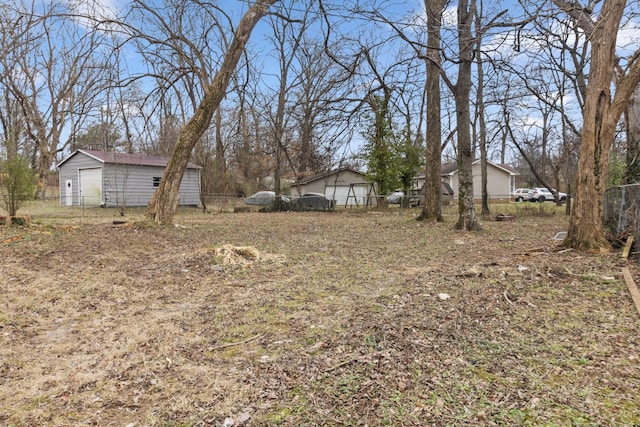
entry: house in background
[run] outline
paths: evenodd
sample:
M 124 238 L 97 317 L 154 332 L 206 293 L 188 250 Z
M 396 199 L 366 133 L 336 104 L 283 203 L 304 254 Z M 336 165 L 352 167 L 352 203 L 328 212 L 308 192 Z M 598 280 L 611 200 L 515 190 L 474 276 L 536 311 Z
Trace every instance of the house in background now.
M 60 200 L 61 206 L 146 206 L 160 183 L 168 159 L 163 157 L 79 149 L 58 164 L 59 176 Z M 200 201 L 200 167 L 189 163 L 183 177 L 180 188 L 180 205 L 198 205 Z
M 512 192 L 515 188 L 515 179 L 520 173 L 508 164 L 498 164 L 487 161 L 487 191 L 490 200 L 509 200 Z M 442 165 L 441 172 L 442 181 L 448 185 L 453 191 L 453 198 L 458 198 L 459 184 L 459 179 L 457 162 L 451 162 Z M 482 199 L 481 170 L 480 158 L 472 162 L 472 170 L 474 194 L 474 199 L 478 200 Z M 414 189 L 420 190 L 424 184 L 424 174 L 414 177 Z
M 375 205 L 376 199 L 376 195 L 371 183 L 367 182 L 364 173 L 355 170 L 350 168 L 340 168 L 297 181 L 291 184 L 291 195 L 293 198 L 311 193 L 322 194 L 327 198 L 331 200 L 335 200 L 335 205 L 344 207 L 353 206 L 366 206 L 368 201 L 368 206 Z
M 519 172 L 509 165 L 505 164 L 496 164 L 487 160 L 487 192 L 490 200 L 499 200 L 509 201 L 511 192 L 515 189 L 515 180 Z M 457 161 L 442 165 L 442 177 L 443 181 L 448 182 L 454 192 L 454 198 L 458 198 L 459 184 L 459 178 Z M 482 198 L 481 163 L 479 158 L 472 163 L 473 188 L 474 190 L 474 199 L 478 200 Z

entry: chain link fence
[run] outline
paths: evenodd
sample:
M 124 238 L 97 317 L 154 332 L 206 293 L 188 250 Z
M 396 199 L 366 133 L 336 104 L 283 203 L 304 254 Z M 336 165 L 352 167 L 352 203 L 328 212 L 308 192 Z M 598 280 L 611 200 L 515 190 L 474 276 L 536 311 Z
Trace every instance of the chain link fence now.
M 614 239 L 623 240 L 628 236 L 634 236 L 634 239 L 637 243 L 640 236 L 639 220 L 640 218 L 640 184 L 630 184 L 610 188 L 605 192 L 605 196 L 603 214 L 604 227 L 613 235 Z

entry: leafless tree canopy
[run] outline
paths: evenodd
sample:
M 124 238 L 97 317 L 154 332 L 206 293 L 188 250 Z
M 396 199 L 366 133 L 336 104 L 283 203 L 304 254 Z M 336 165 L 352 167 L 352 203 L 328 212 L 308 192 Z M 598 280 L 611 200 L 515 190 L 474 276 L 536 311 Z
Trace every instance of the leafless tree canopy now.
M 474 159 L 510 164 L 521 171 L 521 185 L 572 189 L 581 197 L 577 157 L 584 154 L 589 90 L 594 85 L 593 70 L 598 68 L 593 39 L 600 35 L 599 24 L 606 23 L 611 41 L 612 120 L 611 158 L 620 174 L 610 174 L 606 165 L 599 189 L 618 181 L 632 181 L 639 175 L 636 79 L 639 18 L 636 1 L 609 0 L 580 3 L 551 0 L 543 2 L 478 2 L 403 4 L 394 1 L 272 0 L 266 18 L 255 22 L 254 36 L 244 38 L 241 18 L 262 5 L 252 1 L 229 3 L 180 0 L 160 4 L 135 0 L 124 9 L 113 10 L 94 2 L 47 4 L 33 1 L 2 4 L 0 18 L 0 149 L 5 159 L 24 154 L 37 172 L 43 197 L 55 164 L 78 147 L 173 156 L 186 129 L 208 97 L 233 49 L 238 49 L 214 109 L 186 155 L 203 167 L 203 192 L 244 194 L 264 188 L 287 192 L 287 183 L 342 165 L 357 166 L 362 163 L 364 142 L 371 131 L 371 96 L 386 92 L 389 121 L 408 147 L 420 147 L 432 197 L 422 216 L 439 220 L 439 166 L 444 161 L 457 160 L 461 174 L 459 227 L 479 230 L 473 205 L 474 191 L 466 169 Z M 606 21 L 601 12 L 612 8 L 620 13 L 618 20 Z M 492 196 L 483 189 L 483 201 Z

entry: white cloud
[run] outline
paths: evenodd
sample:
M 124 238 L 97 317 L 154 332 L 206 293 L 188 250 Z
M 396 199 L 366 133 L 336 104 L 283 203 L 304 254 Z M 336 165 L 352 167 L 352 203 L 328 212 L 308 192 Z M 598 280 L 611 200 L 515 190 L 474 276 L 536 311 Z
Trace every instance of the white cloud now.
M 419 2 L 416 7 L 410 10 L 405 19 L 407 23 L 414 27 L 418 27 L 421 29 L 426 29 L 427 25 L 427 15 L 424 2 Z M 450 6 L 442 12 L 442 28 L 449 29 L 453 29 L 457 28 L 457 6 Z
M 98 22 L 111 21 L 117 20 L 120 11 L 120 7 L 117 0 L 91 0 L 87 1 L 79 0 L 65 0 L 66 4 L 72 12 L 77 15 L 75 20 L 78 25 L 89 27 L 94 27 Z
M 640 22 L 631 20 L 627 22 L 619 29 L 617 39 L 617 47 L 620 55 L 626 55 L 631 54 L 639 48 L 640 44 Z
M 457 28 L 457 6 L 450 6 L 444 10 L 442 18 L 442 24 L 444 28 Z

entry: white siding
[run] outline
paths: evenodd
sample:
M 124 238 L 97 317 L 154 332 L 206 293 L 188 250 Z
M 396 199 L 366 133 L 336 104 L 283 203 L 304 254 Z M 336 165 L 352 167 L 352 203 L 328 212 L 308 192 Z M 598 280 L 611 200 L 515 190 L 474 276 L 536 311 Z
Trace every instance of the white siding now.
M 158 183 L 164 172 L 164 167 L 110 164 L 105 166 L 105 205 L 110 206 L 146 206 L 157 188 L 154 183 Z M 199 205 L 199 169 L 187 169 L 183 177 L 180 188 L 180 205 Z
M 71 180 L 73 193 L 72 202 L 73 206 L 79 206 L 84 198 L 86 205 L 95 205 L 103 203 L 107 206 L 146 206 L 157 187 L 154 187 L 154 177 L 161 178 L 164 171 L 164 166 L 131 165 L 110 163 L 106 163 L 80 152 L 76 152 L 59 166 L 60 205 L 67 205 L 66 191 L 67 181 Z M 180 188 L 180 205 L 198 205 L 200 201 L 200 170 L 195 168 L 188 168 L 183 177 Z M 91 179 L 91 172 L 81 172 L 97 169 L 102 170 L 100 193 L 98 197 L 98 186 L 82 188 L 80 178 L 81 174 L 86 185 L 88 180 L 93 179 L 94 185 L 98 177 L 94 174 Z M 82 189 L 83 197 L 79 197 Z M 100 202 L 93 202 L 99 198 Z
M 86 155 L 77 155 L 68 159 L 59 170 L 60 201 L 61 205 L 66 205 L 66 184 L 67 180 L 71 180 L 72 184 L 72 193 L 73 191 L 72 202 L 72 206 L 79 206 L 81 202 L 79 195 L 80 191 L 79 174 L 79 169 L 87 169 L 101 167 L 102 163 Z
M 508 172 L 489 163 L 487 166 L 487 191 L 490 199 L 503 199 L 508 200 L 513 179 Z M 482 197 L 481 174 L 481 166 L 479 160 L 472 165 L 473 185 L 474 199 L 478 200 Z M 455 173 L 442 179 L 450 184 L 454 192 L 454 198 L 458 198 L 459 182 L 459 175 L 456 171 Z
M 365 206 L 368 188 L 368 185 L 353 185 L 353 187 L 347 186 L 327 186 L 325 190 L 325 197 L 336 201 L 335 205 L 338 207 Z
M 366 202 L 366 197 L 370 187 L 362 173 L 356 172 L 348 169 L 344 169 L 326 174 L 322 174 L 301 184 L 292 184 L 291 189 L 291 193 L 292 197 L 312 193 L 324 194 L 328 199 L 335 200 L 335 207 L 356 206 L 356 199 L 358 206 L 363 206 Z M 351 184 L 353 184 L 353 192 L 349 197 L 349 189 Z M 375 204 L 375 198 L 371 200 Z
M 103 202 L 103 181 L 102 183 L 103 175 L 103 170 L 100 166 L 95 168 L 81 169 L 78 170 L 80 204 L 83 206 L 100 206 Z

